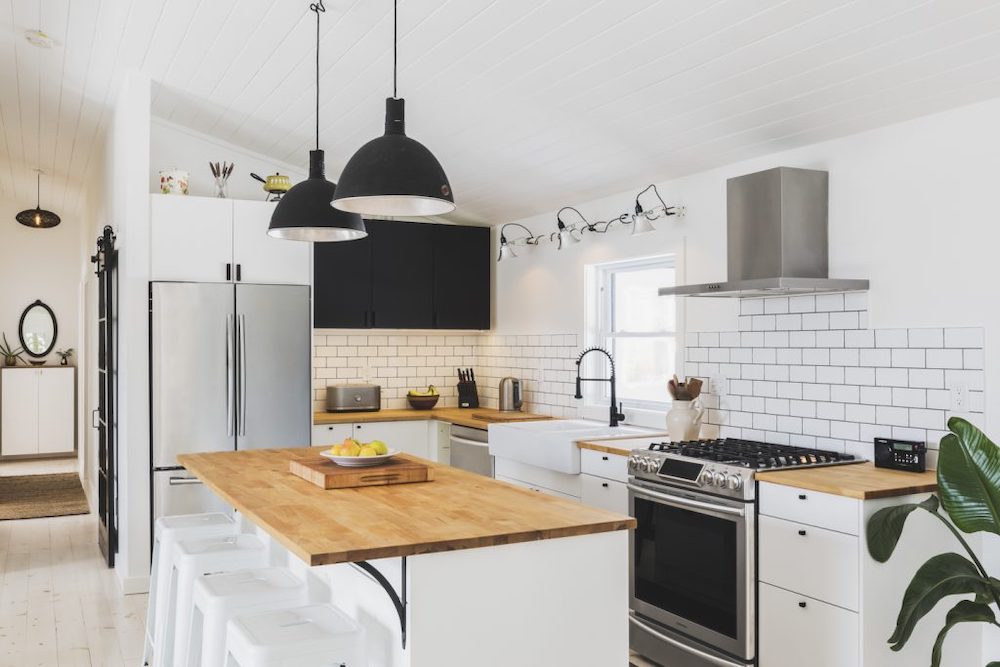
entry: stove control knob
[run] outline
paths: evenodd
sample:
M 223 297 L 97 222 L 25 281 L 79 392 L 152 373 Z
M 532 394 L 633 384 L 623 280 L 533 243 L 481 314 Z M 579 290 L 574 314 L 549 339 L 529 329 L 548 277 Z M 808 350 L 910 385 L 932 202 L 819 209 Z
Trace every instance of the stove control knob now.
M 731 474 L 727 476 L 726 484 L 727 488 L 731 490 L 740 490 L 743 485 L 743 480 L 739 475 Z
M 636 470 L 639 465 L 640 457 L 636 455 L 632 455 L 628 460 L 628 468 L 631 470 Z
M 652 458 L 647 457 L 644 462 L 644 470 L 647 472 L 655 472 L 659 469 L 659 464 L 657 460 Z
M 702 471 L 696 483 L 700 486 L 712 486 L 714 483 L 713 471 L 707 469 Z
M 723 472 L 719 471 L 714 473 L 713 478 L 714 484 L 719 487 L 722 488 L 726 487 L 727 475 Z

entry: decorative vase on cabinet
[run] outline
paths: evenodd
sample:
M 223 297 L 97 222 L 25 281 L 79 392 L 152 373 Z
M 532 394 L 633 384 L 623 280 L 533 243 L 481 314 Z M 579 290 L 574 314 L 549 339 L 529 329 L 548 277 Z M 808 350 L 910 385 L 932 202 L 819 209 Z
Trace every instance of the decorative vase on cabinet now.
M 667 414 L 666 420 L 667 432 L 670 440 L 675 442 L 687 440 L 695 440 L 699 437 L 703 414 L 703 409 L 697 401 L 686 401 L 674 400 L 671 408 Z

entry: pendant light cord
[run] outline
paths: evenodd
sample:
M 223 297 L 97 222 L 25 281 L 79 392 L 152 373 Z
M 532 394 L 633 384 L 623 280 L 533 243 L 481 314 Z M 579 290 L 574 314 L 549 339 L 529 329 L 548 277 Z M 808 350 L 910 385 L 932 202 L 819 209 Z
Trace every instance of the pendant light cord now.
M 320 94 L 320 14 L 326 12 L 323 0 L 319 0 L 318 2 L 310 4 L 310 10 L 316 13 L 316 78 L 315 126 L 316 150 L 319 150 L 319 116 Z
M 397 26 L 398 22 L 397 16 L 398 10 L 398 0 L 393 0 L 393 84 L 393 98 L 397 99 L 397 39 L 398 30 Z

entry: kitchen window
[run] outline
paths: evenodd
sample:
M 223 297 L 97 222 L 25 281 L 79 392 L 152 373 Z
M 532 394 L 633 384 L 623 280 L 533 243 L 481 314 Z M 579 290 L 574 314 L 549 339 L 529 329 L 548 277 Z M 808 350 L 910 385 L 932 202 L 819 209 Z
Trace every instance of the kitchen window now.
M 675 373 L 678 348 L 676 298 L 658 296 L 658 288 L 676 284 L 675 256 L 667 255 L 658 257 L 597 265 L 592 268 L 594 296 L 589 329 L 596 344 L 605 347 L 615 358 L 617 378 L 617 397 L 623 404 L 632 408 L 660 410 L 665 409 L 669 400 L 666 388 L 667 379 Z M 600 394 L 592 398 L 602 404 L 609 399 L 609 386 L 603 383 L 595 386 Z

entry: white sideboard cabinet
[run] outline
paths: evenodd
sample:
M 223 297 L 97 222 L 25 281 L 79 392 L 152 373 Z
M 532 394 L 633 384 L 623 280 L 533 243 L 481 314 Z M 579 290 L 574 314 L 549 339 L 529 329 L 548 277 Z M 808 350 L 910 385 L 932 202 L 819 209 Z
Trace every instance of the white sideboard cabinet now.
M 0 368 L 0 457 L 42 456 L 74 453 L 76 448 L 75 407 L 75 367 L 35 367 L 28 366 Z

